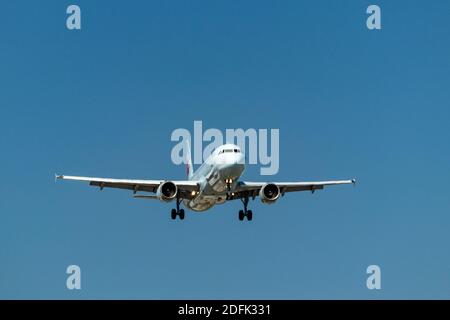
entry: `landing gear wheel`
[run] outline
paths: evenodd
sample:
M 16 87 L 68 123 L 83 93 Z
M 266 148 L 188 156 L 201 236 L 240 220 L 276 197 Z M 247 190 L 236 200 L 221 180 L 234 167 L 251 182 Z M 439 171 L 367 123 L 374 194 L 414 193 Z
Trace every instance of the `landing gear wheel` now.
M 185 212 L 184 209 L 181 209 L 179 212 L 179 214 L 180 220 L 184 220 L 185 216 Z
M 242 221 L 244 220 L 244 212 L 245 211 L 241 210 L 239 212 L 239 220 Z
M 177 213 L 176 209 L 172 209 L 171 212 L 171 217 L 174 221 L 176 219 Z
M 252 210 L 248 210 L 246 215 L 247 217 L 247 219 L 248 221 L 252 221 L 253 215 Z

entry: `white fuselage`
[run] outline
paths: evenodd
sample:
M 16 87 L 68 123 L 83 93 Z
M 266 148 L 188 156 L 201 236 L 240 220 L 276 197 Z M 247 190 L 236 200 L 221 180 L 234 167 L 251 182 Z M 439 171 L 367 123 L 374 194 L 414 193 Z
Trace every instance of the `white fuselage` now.
M 236 185 L 245 168 L 244 161 L 244 156 L 238 146 L 231 144 L 226 144 L 215 150 L 199 168 L 189 180 L 194 180 L 199 181 L 200 189 L 194 198 L 190 200 L 184 200 L 184 205 L 190 209 L 198 212 L 207 210 L 217 204 L 221 204 L 226 201 L 228 192 L 233 192 Z

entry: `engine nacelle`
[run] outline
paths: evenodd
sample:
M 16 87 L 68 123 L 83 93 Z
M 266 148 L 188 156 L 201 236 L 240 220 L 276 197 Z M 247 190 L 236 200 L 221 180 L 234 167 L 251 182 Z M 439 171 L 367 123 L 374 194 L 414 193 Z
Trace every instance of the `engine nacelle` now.
M 156 195 L 160 200 L 165 202 L 169 202 L 175 199 L 177 195 L 178 189 L 177 191 L 177 187 L 173 182 L 167 181 L 168 182 L 161 183 L 157 190 Z
M 280 189 L 276 184 L 270 183 L 262 187 L 259 194 L 261 201 L 266 204 L 273 204 L 280 196 Z

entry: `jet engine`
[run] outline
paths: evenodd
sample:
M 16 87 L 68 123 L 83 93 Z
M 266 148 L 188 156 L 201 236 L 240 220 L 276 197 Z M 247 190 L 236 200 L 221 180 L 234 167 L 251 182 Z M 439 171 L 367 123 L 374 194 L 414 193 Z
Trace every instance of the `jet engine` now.
M 262 187 L 259 194 L 262 203 L 269 204 L 273 204 L 278 199 L 280 195 L 280 190 L 279 188 L 276 184 L 270 183 Z
M 175 199 L 177 195 L 177 186 L 172 182 L 169 181 L 161 183 L 157 190 L 156 195 L 160 200 L 165 202 L 169 202 Z

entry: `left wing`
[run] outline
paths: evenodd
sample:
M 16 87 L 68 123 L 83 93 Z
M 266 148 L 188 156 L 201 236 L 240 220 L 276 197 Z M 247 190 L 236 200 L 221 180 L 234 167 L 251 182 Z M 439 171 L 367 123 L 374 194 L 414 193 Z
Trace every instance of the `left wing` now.
M 348 184 L 356 184 L 355 178 L 350 180 L 321 181 L 313 182 L 270 182 L 270 183 L 277 185 L 280 190 L 281 195 L 283 195 L 287 192 L 306 191 L 313 191 L 322 189 L 326 186 Z M 269 182 L 248 182 L 240 181 L 235 189 L 236 196 L 232 198 L 241 198 L 246 196 L 251 197 L 256 197 L 262 188 L 269 183 Z
M 92 177 L 68 176 L 62 175 L 55 175 L 55 179 L 68 180 L 87 182 L 92 186 L 98 186 L 101 190 L 106 187 L 109 188 L 115 188 L 132 190 L 135 194 L 138 191 L 143 191 L 156 193 L 159 186 L 168 180 L 147 180 L 125 179 L 100 178 Z M 198 191 L 199 187 L 197 181 L 170 181 L 175 184 L 180 191 L 183 198 L 190 198 L 189 195 L 192 191 Z

